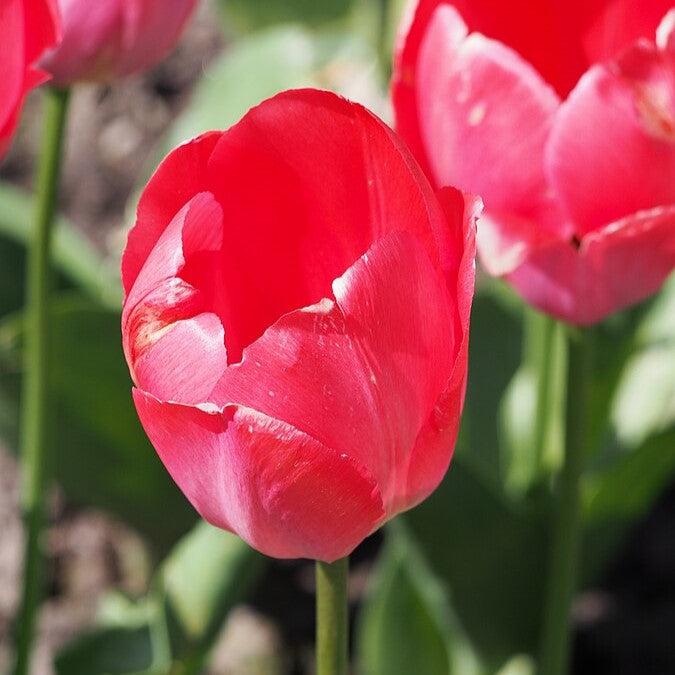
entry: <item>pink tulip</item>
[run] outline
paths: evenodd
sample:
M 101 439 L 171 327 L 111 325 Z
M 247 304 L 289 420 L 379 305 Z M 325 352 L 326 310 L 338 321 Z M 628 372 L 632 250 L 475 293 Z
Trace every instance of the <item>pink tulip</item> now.
M 479 206 L 451 187 L 435 193 L 404 146 L 387 126 L 362 107 L 326 92 L 302 90 L 283 93 L 259 105 L 228 131 L 208 133 L 174 150 L 161 165 L 143 194 L 123 258 L 122 273 L 126 293 L 122 321 L 125 354 L 136 386 L 133 397 L 143 426 L 172 477 L 205 520 L 236 533 L 262 552 L 281 558 L 305 557 L 331 561 L 348 554 L 361 540 L 395 514 L 420 502 L 437 486 L 450 463 L 466 386 L 468 326 L 474 279 L 474 222 Z
M 188 19 L 198 0 L 58 0 L 63 18 L 63 40 L 59 47 L 51 52 L 43 62 L 44 68 L 50 72 L 58 86 L 67 86 L 79 81 L 107 81 L 148 69 L 160 61 L 176 44 Z
M 0 4 L 0 85 L 0 158 L 6 151 L 18 122 L 24 98 L 30 90 L 47 80 L 49 76 L 34 65 L 45 50 L 55 44 L 58 38 L 58 14 L 55 4 L 50 0 L 3 0 Z
M 506 278 L 528 302 L 555 316 L 581 325 L 593 323 L 656 292 L 675 265 L 675 9 L 668 14 L 653 37 L 660 18 L 672 5 L 672 0 L 519 1 L 506 3 L 489 0 L 422 0 L 415 4 L 403 29 L 396 56 L 393 89 L 397 128 L 436 185 L 452 184 L 483 196 L 486 210 L 478 238 L 479 255 L 486 271 Z

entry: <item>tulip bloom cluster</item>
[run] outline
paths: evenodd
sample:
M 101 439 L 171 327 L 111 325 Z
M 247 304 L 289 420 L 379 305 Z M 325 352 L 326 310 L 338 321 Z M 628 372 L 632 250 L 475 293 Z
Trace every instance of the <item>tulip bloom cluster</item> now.
M 47 55 L 42 64 L 45 69 L 50 72 L 56 85 L 63 87 L 78 81 L 108 81 L 148 69 L 161 60 L 175 44 L 198 0 L 56 0 L 61 9 L 63 28 L 63 39 L 58 49 Z
M 172 476 L 205 520 L 236 533 L 262 552 L 278 557 L 307 557 L 329 561 L 345 556 L 368 534 L 397 513 L 422 501 L 437 485 L 448 467 L 456 438 L 466 383 L 468 326 L 474 279 L 474 225 L 478 202 L 450 188 L 434 192 L 405 147 L 385 124 L 360 106 L 326 92 L 305 90 L 282 93 L 253 109 L 234 127 L 202 136 L 176 149 L 162 164 L 144 191 L 121 265 L 126 296 L 122 320 L 125 353 L 135 384 L 134 399 L 143 426 Z
M 398 129 L 436 185 L 452 184 L 483 196 L 486 208 L 478 243 L 481 261 L 489 272 L 506 278 L 528 302 L 553 315 L 577 324 L 590 324 L 657 291 L 675 265 L 675 9 L 667 15 L 653 40 L 657 25 L 672 4 L 671 0 L 604 0 L 596 2 L 495 2 L 491 0 L 422 0 L 415 5 L 402 32 L 396 56 L 393 93 Z
M 0 5 L 0 44 L 4 45 L 0 51 L 0 157 L 5 153 L 17 124 L 24 98 L 29 91 L 48 79 L 48 75 L 35 65 L 45 50 L 55 44 L 59 34 L 56 8 L 52 0 L 4 0 Z

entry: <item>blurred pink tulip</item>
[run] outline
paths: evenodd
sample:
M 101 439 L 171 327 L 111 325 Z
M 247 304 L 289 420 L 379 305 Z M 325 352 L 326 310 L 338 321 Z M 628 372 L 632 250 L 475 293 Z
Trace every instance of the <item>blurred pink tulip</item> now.
M 54 0 L 1 0 L 0 5 L 0 42 L 3 46 L 0 50 L 0 158 L 5 153 L 17 124 L 24 98 L 30 90 L 49 79 L 47 73 L 35 67 L 35 63 L 46 49 L 54 45 L 58 38 L 58 13 Z
M 42 64 L 53 76 L 54 82 L 59 86 L 66 86 L 78 81 L 107 81 L 148 69 L 161 60 L 175 45 L 198 0 L 57 0 L 63 17 L 63 39 L 60 46 L 47 55 Z
M 477 239 L 481 261 L 488 272 L 505 277 L 529 303 L 557 317 L 580 325 L 593 323 L 656 292 L 675 266 L 675 9 L 668 14 L 653 37 L 662 16 L 672 5 L 671 0 L 632 0 L 560 1 L 500 3 L 493 0 L 422 0 L 415 5 L 402 32 L 396 56 L 393 90 L 397 127 L 437 186 L 451 184 L 483 196 L 486 210 Z

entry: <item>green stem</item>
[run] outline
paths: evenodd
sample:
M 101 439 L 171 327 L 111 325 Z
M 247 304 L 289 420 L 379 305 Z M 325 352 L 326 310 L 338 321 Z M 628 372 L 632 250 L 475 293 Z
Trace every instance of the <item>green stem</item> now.
M 24 362 L 24 382 L 21 436 L 22 504 L 26 536 L 22 605 L 18 621 L 16 639 L 16 675 L 25 675 L 28 671 L 38 606 L 40 601 L 42 557 L 40 550 L 40 535 L 44 518 L 44 495 L 46 482 L 49 404 L 49 313 L 50 281 L 50 252 L 52 228 L 56 209 L 58 185 L 69 96 L 68 90 L 47 90 L 44 131 L 37 184 L 37 208 L 35 224 L 29 244 L 27 268 L 26 324 Z
M 391 74 L 391 56 L 388 51 L 388 31 L 390 15 L 390 0 L 376 0 L 378 5 L 377 26 L 377 54 L 380 65 L 380 69 L 385 82 L 388 82 Z
M 539 672 L 543 675 L 565 675 L 569 672 L 571 623 L 570 612 L 576 587 L 581 531 L 580 482 L 586 449 L 590 378 L 592 363 L 592 346 L 590 334 L 581 332 L 570 336 L 568 343 L 568 368 L 566 400 L 565 453 L 556 494 L 557 509 L 554 517 L 541 647 Z
M 347 600 L 348 558 L 344 558 L 331 564 L 316 562 L 316 646 L 317 662 L 316 675 L 346 675 L 348 671 L 348 609 Z
M 529 309 L 526 321 L 526 343 L 528 351 L 527 356 L 530 360 L 536 376 L 536 403 L 532 443 L 532 466 L 534 475 L 538 474 L 541 470 L 546 450 L 546 444 L 548 439 L 552 394 L 552 383 L 554 372 L 554 354 L 556 323 L 552 318 Z

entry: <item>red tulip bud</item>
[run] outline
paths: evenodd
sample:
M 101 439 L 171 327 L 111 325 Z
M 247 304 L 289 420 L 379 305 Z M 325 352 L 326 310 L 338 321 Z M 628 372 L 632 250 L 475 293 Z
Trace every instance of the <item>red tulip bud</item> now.
M 438 485 L 451 460 L 466 386 L 468 326 L 474 283 L 474 225 L 478 204 L 452 188 L 435 193 L 395 133 L 365 109 L 327 92 L 304 90 L 283 93 L 259 105 L 228 131 L 205 134 L 169 154 L 145 189 L 123 258 L 122 273 L 126 294 L 122 322 L 125 352 L 135 384 L 134 398 L 142 424 L 171 475 L 205 520 L 236 533 L 258 549 L 275 557 L 306 557 L 331 561 L 348 554 L 367 535 L 397 513 L 418 504 Z

